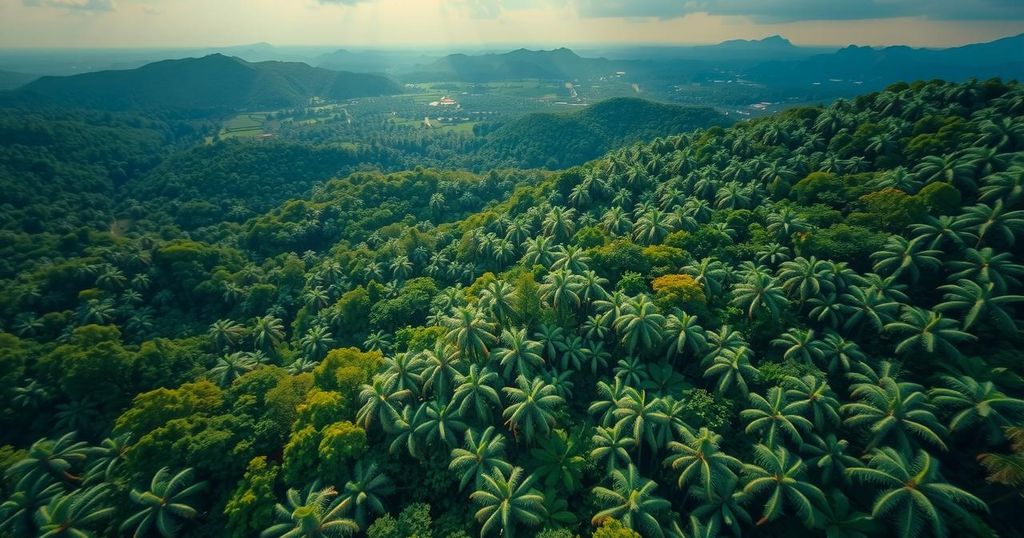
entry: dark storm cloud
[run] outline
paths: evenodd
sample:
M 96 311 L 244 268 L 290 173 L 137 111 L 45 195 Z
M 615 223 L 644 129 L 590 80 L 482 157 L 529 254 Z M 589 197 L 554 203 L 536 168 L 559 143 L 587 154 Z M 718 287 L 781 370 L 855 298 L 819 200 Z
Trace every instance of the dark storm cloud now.
M 712 15 L 745 16 L 760 22 L 789 22 L 811 20 L 853 20 L 904 17 L 918 17 L 947 20 L 1024 20 L 1024 0 L 775 0 L 577 0 L 580 15 L 590 17 L 645 17 L 672 18 L 694 13 L 705 12 Z

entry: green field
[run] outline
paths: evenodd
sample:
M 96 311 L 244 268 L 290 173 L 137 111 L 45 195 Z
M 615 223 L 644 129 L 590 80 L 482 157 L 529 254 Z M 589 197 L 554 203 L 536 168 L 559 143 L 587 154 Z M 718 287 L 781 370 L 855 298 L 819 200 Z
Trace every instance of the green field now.
M 259 136 L 265 133 L 265 128 L 268 122 L 269 113 L 248 113 L 241 114 L 227 121 L 223 126 L 219 135 L 221 139 L 241 137 L 252 137 Z

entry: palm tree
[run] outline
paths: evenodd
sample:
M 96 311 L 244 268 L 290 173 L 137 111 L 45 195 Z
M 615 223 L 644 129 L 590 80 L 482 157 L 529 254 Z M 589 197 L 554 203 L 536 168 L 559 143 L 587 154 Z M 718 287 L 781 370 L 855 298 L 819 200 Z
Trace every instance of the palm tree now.
M 502 536 L 514 537 L 518 526 L 536 527 L 542 523 L 544 512 L 544 497 L 533 487 L 536 478 L 533 474 L 524 478 L 524 470 L 516 466 L 507 475 L 496 467 L 491 473 L 483 475 L 482 486 L 470 495 L 470 499 L 480 505 L 475 515 L 477 521 L 481 523 L 481 538 L 494 532 Z
M 758 250 L 756 254 L 758 263 L 774 266 L 791 259 L 791 252 L 789 248 L 778 243 L 770 243 Z
M 896 353 L 902 354 L 917 350 L 929 353 L 942 353 L 951 357 L 960 357 L 961 353 L 954 344 L 960 342 L 976 340 L 974 336 L 959 330 L 959 324 L 953 319 L 944 318 L 939 312 L 929 311 L 914 307 L 906 307 L 900 321 L 895 321 L 884 325 L 884 331 L 902 333 L 907 336 L 898 343 L 895 349 Z
M 142 509 L 126 519 L 119 529 L 123 532 L 134 528 L 134 536 L 144 536 L 155 530 L 165 538 L 170 538 L 176 535 L 181 525 L 181 520 L 191 520 L 197 517 L 198 511 L 187 503 L 189 499 L 205 489 L 206 482 L 193 483 L 194 471 L 190 468 L 173 475 L 168 467 L 163 467 L 152 477 L 148 491 L 142 491 L 132 488 L 129 498 L 136 504 L 141 505 Z
M 991 248 L 986 247 L 979 250 L 969 248 L 963 254 L 963 260 L 953 260 L 946 262 L 947 269 L 956 272 L 949 275 L 950 280 L 968 279 L 980 284 L 991 283 L 995 285 L 994 292 L 1003 293 L 1011 286 L 1020 286 L 1021 282 L 1017 277 L 1024 277 L 1024 265 L 1016 263 L 1013 254 L 1009 252 L 998 252 Z
M 695 538 L 716 538 L 724 527 L 728 527 L 732 536 L 741 537 L 744 526 L 752 524 L 752 519 L 745 506 L 751 497 L 739 487 L 739 479 L 735 476 L 725 476 L 710 498 L 703 499 L 699 505 L 691 512 L 691 528 L 695 529 L 691 535 Z M 699 498 L 700 492 L 693 492 L 699 486 L 692 486 L 690 497 Z
M 216 321 L 212 324 L 207 334 L 208 334 L 216 350 L 221 351 L 237 344 L 241 338 L 245 331 L 244 327 L 233 321 L 226 319 Z
M 940 474 L 938 462 L 923 450 L 918 450 L 912 460 L 893 448 L 886 447 L 876 450 L 868 461 L 868 466 L 851 468 L 847 472 L 853 479 L 881 489 L 872 508 L 872 518 L 879 520 L 887 517 L 901 536 L 916 536 L 926 526 L 929 535 L 943 537 L 948 534 L 945 515 L 967 519 L 968 514 L 964 507 L 980 511 L 987 511 L 986 504 L 972 494 L 946 482 Z
M 505 474 L 511 473 L 513 468 L 505 456 L 505 437 L 496 431 L 493 426 L 488 426 L 480 435 L 473 429 L 466 430 L 464 448 L 456 448 L 451 451 L 451 461 L 448 468 L 460 475 L 460 490 L 464 489 L 472 481 L 475 489 L 480 489 L 485 475 L 490 475 L 496 469 Z
M 563 242 L 571 238 L 575 230 L 574 220 L 576 217 L 576 213 L 574 209 L 557 206 L 551 208 L 545 217 L 543 223 L 543 229 L 545 234 L 551 237 L 557 242 Z
M 553 362 L 557 357 L 559 343 L 564 339 L 564 332 L 562 328 L 556 325 L 545 323 L 541 323 L 538 328 L 537 332 L 533 335 L 542 346 L 543 354 L 548 360 Z
M 962 321 L 964 330 L 969 329 L 981 320 L 990 321 L 994 326 L 1002 330 L 1011 332 L 1016 330 L 1016 324 L 1010 312 L 1006 309 L 1006 305 L 1024 301 L 1024 295 L 1000 295 L 995 289 L 995 284 L 991 282 L 979 284 L 967 279 L 960 279 L 957 283 L 940 286 L 938 290 L 945 292 L 944 301 L 934 307 L 937 312 L 952 311 L 965 311 Z
M 661 341 L 665 317 L 658 312 L 656 307 L 646 295 L 641 295 L 632 301 L 622 315 L 615 321 L 615 329 L 620 335 L 629 352 L 633 353 L 639 345 L 648 350 L 652 349 Z
M 572 493 L 580 487 L 582 474 L 587 463 L 582 454 L 582 450 L 577 438 L 568 434 L 563 430 L 554 430 L 552 434 L 539 440 L 536 447 L 530 449 L 530 463 L 539 480 L 543 480 L 546 491 L 563 491 L 567 493 Z
M 503 414 L 507 425 L 518 440 L 520 432 L 528 444 L 538 432 L 546 436 L 555 424 L 554 410 L 564 402 L 563 398 L 558 396 L 553 386 L 538 377 L 529 382 L 524 376 L 519 376 L 516 381 L 517 387 L 507 387 L 503 389 L 510 403 L 506 408 Z
M 580 278 L 578 279 L 579 289 L 579 294 L 586 306 L 597 300 L 602 300 L 608 297 L 608 293 L 605 288 L 609 283 L 608 279 L 598 275 L 594 270 L 586 269 L 580 272 Z
M 257 364 L 247 352 L 234 352 L 218 358 L 217 362 L 214 367 L 209 370 L 208 375 L 217 382 L 220 386 L 225 387 L 230 386 L 235 379 L 255 368 Z
M 321 286 L 316 286 L 306 291 L 304 295 L 304 300 L 307 307 L 311 308 L 315 312 L 327 306 L 330 300 L 329 292 Z
M 800 414 L 812 421 L 817 431 L 825 431 L 839 423 L 840 418 L 838 414 L 839 402 L 826 382 L 812 375 L 806 375 L 801 377 L 788 376 L 783 380 L 783 385 L 786 389 L 785 396 L 789 402 L 786 407 L 788 411 Z
M 528 339 L 525 328 L 505 330 L 501 333 L 501 342 L 504 346 L 494 350 L 494 355 L 503 369 L 503 377 L 507 380 L 511 380 L 518 376 L 531 377 L 535 370 L 544 364 L 544 360 L 541 354 L 543 347 L 540 343 Z
M 106 483 L 94 487 L 77 489 L 71 492 L 53 496 L 47 504 L 39 508 L 34 517 L 37 530 L 37 535 L 41 538 L 61 537 L 68 536 L 78 538 L 85 538 L 93 535 L 92 530 L 115 513 L 117 508 L 103 505 L 108 501 L 111 486 Z
M 588 409 L 588 414 L 595 415 L 599 415 L 598 420 L 598 424 L 607 427 L 612 425 L 615 421 L 615 417 L 614 412 L 617 407 L 617 402 L 624 397 L 629 387 L 623 378 L 616 377 L 611 385 L 604 381 L 597 381 L 597 398 L 590 405 Z
M 363 403 L 356 416 L 356 423 L 367 430 L 375 423 L 379 423 L 386 428 L 393 424 L 397 419 L 399 415 L 396 407 L 413 393 L 408 389 L 396 389 L 395 378 L 375 376 L 371 384 L 362 386 L 358 397 Z
M 978 237 L 977 246 L 981 245 L 987 238 L 988 234 L 994 235 L 1002 239 L 1004 244 L 1011 246 L 1015 243 L 1016 235 L 1024 229 L 1024 210 L 1007 210 L 1001 199 L 995 201 L 993 205 L 979 204 L 966 209 L 958 220 Z
M 749 393 L 747 380 L 754 378 L 758 375 L 758 369 L 750 364 L 751 350 L 745 346 L 741 346 L 734 349 L 724 349 L 720 352 L 715 354 L 710 366 L 706 369 L 703 378 L 713 377 L 718 379 L 715 387 L 718 392 L 724 393 L 730 390 L 735 386 L 743 396 Z
M 974 191 L 974 167 L 970 162 L 957 155 L 949 154 L 940 157 L 933 155 L 924 157 L 914 170 L 917 175 L 924 183 L 941 182 L 949 183 L 965 188 L 969 191 Z
M 395 390 L 408 390 L 414 395 L 419 395 L 423 384 L 423 371 L 427 366 L 420 353 L 407 352 L 403 353 L 397 353 L 392 356 L 383 357 L 383 364 L 384 368 L 383 375 L 392 384 Z
M 492 332 L 493 327 L 479 311 L 467 306 L 456 308 L 453 316 L 446 319 L 446 324 L 449 330 L 446 334 L 446 340 L 455 346 L 459 353 L 468 357 L 472 360 L 477 360 L 488 356 L 490 346 L 498 340 Z
M 775 346 L 786 347 L 783 357 L 786 360 L 795 360 L 810 365 L 823 358 L 824 354 L 824 346 L 822 342 L 814 338 L 814 331 L 811 329 L 801 329 L 794 327 L 785 332 L 778 338 L 772 340 L 771 344 Z
M 353 520 L 343 516 L 347 507 L 342 505 L 334 487 L 320 487 L 319 482 L 314 482 L 302 494 L 294 489 L 289 489 L 286 496 L 287 506 L 277 503 L 274 512 L 280 522 L 266 529 L 260 534 L 260 538 L 326 538 L 354 534 L 360 531 L 360 526 Z
M 596 375 L 601 371 L 607 368 L 608 363 L 611 358 L 611 353 L 604 349 L 604 343 L 599 341 L 595 343 L 591 342 L 588 346 L 582 349 L 584 364 L 589 365 L 591 374 Z
M 469 416 L 470 414 L 483 423 L 489 423 L 490 421 L 492 407 L 500 407 L 500 397 L 498 391 L 495 387 L 499 385 L 500 381 L 498 374 L 485 367 L 473 364 L 465 375 L 460 374 L 456 376 L 454 381 L 456 387 L 453 395 L 452 404 L 457 406 L 458 414 L 462 416 Z
M 365 529 L 368 522 L 368 514 L 373 513 L 382 514 L 386 512 L 382 498 L 394 493 L 394 487 L 389 478 L 378 470 L 376 463 L 370 463 L 360 460 L 356 464 L 353 470 L 351 479 L 347 481 L 338 499 L 338 506 L 342 513 L 354 512 L 354 519 L 359 528 Z
M 413 434 L 426 440 L 428 446 L 439 442 L 443 443 L 442 448 L 447 451 L 456 446 L 461 433 L 468 429 L 468 425 L 462 420 L 457 407 L 454 403 L 445 403 L 436 400 L 422 403 L 419 407 L 413 420 L 416 425 L 413 429 Z
M 592 439 L 593 448 L 590 453 L 590 457 L 597 464 L 604 467 L 605 471 L 610 474 L 614 470 L 622 468 L 632 463 L 630 452 L 636 445 L 636 440 L 629 436 L 627 430 L 620 422 L 611 427 L 598 426 Z
M 497 320 L 499 324 L 504 324 L 514 313 L 514 303 L 516 292 L 515 288 L 509 283 L 503 280 L 495 280 L 488 283 L 480 293 L 479 305 L 486 310 Z
M 675 453 L 664 460 L 665 465 L 680 473 L 676 483 L 681 491 L 689 484 L 696 485 L 690 493 L 701 492 L 706 500 L 711 500 L 722 484 L 731 479 L 735 481 L 736 473 L 743 467 L 741 461 L 721 451 L 719 447 L 722 437 L 709 429 L 702 427 L 696 435 L 685 429 L 680 430 L 683 439 L 682 443 L 673 441 L 668 444 L 668 450 Z
M 579 292 L 581 285 L 580 281 L 581 277 L 564 268 L 550 272 L 546 275 L 539 289 L 542 299 L 552 306 L 559 315 L 565 317 L 573 308 L 578 308 L 581 304 Z
M 379 351 L 384 352 L 390 349 L 392 345 L 389 335 L 384 330 L 379 330 L 369 334 L 363 344 L 363 348 L 368 351 Z
M 616 407 L 613 414 L 617 421 L 616 425 L 620 425 L 627 430 L 638 443 L 638 460 L 642 453 L 642 446 L 645 441 L 655 454 L 661 446 L 655 436 L 658 425 L 667 420 L 664 410 L 664 403 L 662 399 L 649 396 L 647 390 L 631 388 L 626 389 L 622 398 L 615 403 Z
M 582 369 L 583 363 L 586 358 L 584 350 L 584 342 L 581 336 L 571 336 L 561 340 L 557 345 L 560 354 L 559 368 L 564 371 L 578 371 Z
M 704 287 L 705 295 L 709 298 L 719 295 L 722 291 L 725 284 L 729 279 L 730 272 L 720 260 L 709 257 L 705 257 L 695 264 L 691 264 L 684 267 L 682 272 L 694 278 L 696 282 Z
M 798 257 L 793 260 L 782 263 L 779 268 L 778 277 L 784 290 L 791 295 L 797 294 L 801 306 L 809 299 L 820 295 L 824 292 L 834 291 L 834 287 L 831 282 L 824 278 L 823 274 L 826 269 L 826 262 L 819 260 L 813 256 L 808 259 L 803 257 Z
M 749 434 L 761 432 L 761 442 L 770 448 L 774 448 L 779 445 L 780 437 L 785 436 L 797 446 L 802 445 L 802 435 L 813 430 L 813 424 L 797 412 L 798 406 L 790 406 L 785 393 L 782 388 L 777 386 L 769 389 L 766 398 L 756 393 L 750 393 L 749 398 L 751 407 L 740 412 L 740 418 L 749 421 L 745 430 Z
M 0 530 L 11 536 L 31 536 L 35 530 L 34 517 L 37 512 L 54 498 L 65 491 L 62 484 L 54 482 L 47 476 L 40 476 L 34 480 L 28 481 L 24 480 L 20 481 L 11 488 L 9 496 L 0 505 Z
M 406 279 L 413 272 L 413 265 L 407 256 L 402 255 L 400 256 L 396 256 L 392 261 L 390 265 L 390 269 L 394 278 L 399 281 Z
M 581 274 L 588 270 L 588 265 L 591 260 L 584 250 L 575 245 L 570 245 L 565 247 L 559 245 L 556 249 L 556 256 L 554 261 L 550 266 L 551 271 L 566 270 L 573 274 Z
M 33 443 L 23 458 L 6 469 L 5 476 L 9 478 L 17 477 L 19 481 L 31 481 L 41 477 L 47 477 L 52 480 L 74 482 L 80 481 L 80 477 L 72 473 L 86 461 L 92 451 L 86 442 L 75 441 L 76 433 L 70 432 L 57 439 L 41 439 Z
M 779 319 L 788 305 L 783 288 L 778 285 L 773 277 L 763 272 L 753 271 L 744 282 L 737 284 L 733 290 L 731 304 L 745 309 L 749 318 L 754 319 L 756 313 L 767 312 L 774 319 Z
M 872 254 L 871 258 L 875 260 L 873 268 L 875 272 L 883 273 L 895 278 L 908 274 L 911 282 L 917 282 L 922 271 L 931 271 L 941 267 L 940 257 L 944 254 L 938 250 L 926 248 L 923 236 L 912 240 L 911 241 L 897 235 L 890 237 L 882 249 Z
M 660 243 L 672 230 L 674 226 L 674 216 L 658 210 L 651 210 L 646 212 L 637 219 L 633 230 L 633 234 L 638 243 L 648 245 Z
M 92 449 L 92 458 L 86 476 L 86 483 L 105 482 L 113 482 L 125 464 L 128 450 L 131 445 L 130 442 L 131 438 L 130 434 L 124 434 L 117 437 L 104 439 L 99 446 Z
M 613 371 L 615 377 L 623 379 L 628 386 L 632 387 L 639 387 L 644 385 L 649 378 L 647 366 L 638 356 L 629 356 L 619 360 Z
M 828 496 L 828 505 L 822 508 L 822 526 L 826 536 L 830 538 L 866 538 L 877 535 L 879 531 L 877 522 L 868 514 L 852 508 L 846 496 L 840 490 L 831 490 Z
M 462 374 L 464 367 L 459 351 L 455 346 L 447 344 L 444 339 L 436 339 L 433 349 L 421 352 L 420 356 L 425 366 L 421 374 L 423 381 L 422 391 L 434 390 L 438 398 L 446 400 L 450 397 L 453 383 L 456 377 Z
M 921 240 L 928 243 L 928 249 L 940 249 L 949 244 L 958 249 L 976 243 L 978 238 L 967 229 L 968 225 L 961 220 L 947 215 L 935 217 L 929 215 L 925 217 L 924 222 L 912 225 L 910 230 L 916 240 Z
M 783 513 L 785 504 L 791 507 L 807 527 L 815 527 L 819 521 L 818 510 L 826 504 L 824 495 L 818 487 L 806 480 L 806 466 L 799 457 L 794 456 L 781 446 L 772 449 L 762 444 L 754 445 L 754 464 L 745 464 L 742 469 L 749 479 L 743 491 L 749 495 L 757 495 L 765 491 L 771 492 L 762 512 L 762 517 L 757 521 L 758 525 L 777 519 Z
M 621 236 L 630 233 L 632 228 L 633 224 L 627 212 L 621 206 L 613 206 L 601 216 L 601 226 L 610 234 Z
M 644 532 L 645 536 L 660 537 L 664 535 L 658 516 L 669 509 L 671 505 L 668 501 L 653 494 L 657 487 L 657 483 L 640 475 L 635 465 L 630 464 L 626 469 L 615 470 L 611 473 L 612 485 L 611 489 L 600 486 L 593 488 L 593 494 L 601 504 L 608 507 L 593 515 L 592 524 L 598 525 L 606 519 L 613 518 L 621 522 L 625 527 Z
M 958 433 L 980 425 L 989 442 L 994 443 L 1002 439 L 1005 428 L 1018 424 L 1024 419 L 1024 400 L 1008 396 L 998 390 L 991 381 L 979 382 L 971 377 L 965 375 L 956 377 L 942 375 L 941 380 L 945 387 L 930 389 L 930 395 L 933 402 L 941 409 L 954 413 L 949 422 L 950 433 Z
M 886 375 L 873 382 L 859 382 L 851 386 L 851 394 L 858 401 L 842 405 L 839 410 L 847 416 L 843 424 L 853 428 L 867 428 L 869 435 L 868 450 L 881 445 L 896 446 L 906 453 L 921 440 L 945 450 L 946 446 L 943 440 L 945 431 L 932 411 L 933 407 L 919 384 L 898 381 Z
M 544 267 L 550 267 L 554 260 L 554 244 L 547 236 L 538 236 L 526 242 L 526 249 L 523 258 L 523 263 L 528 267 L 535 265 L 540 265 Z
M 256 325 L 253 331 L 254 344 L 256 348 L 269 353 L 275 346 L 279 344 L 284 337 L 284 326 L 283 321 L 269 314 L 256 319 Z
M 300 347 L 308 358 L 314 361 L 321 360 L 334 343 L 331 333 L 324 327 L 317 326 L 310 329 L 300 340 Z
M 881 332 L 886 324 L 892 321 L 898 312 L 899 304 L 877 293 L 872 292 L 858 286 L 851 286 L 839 297 L 843 304 L 841 309 L 846 318 L 841 327 L 844 332 L 852 332 L 866 325 L 876 332 Z
M 774 235 L 778 240 L 783 241 L 787 239 L 795 233 L 806 231 L 809 227 L 808 223 L 799 218 L 795 211 L 790 208 L 782 208 L 777 212 L 769 213 L 767 217 L 768 232 Z
M 691 356 L 699 356 L 704 352 L 707 345 L 707 339 L 705 331 L 698 323 L 698 317 L 678 310 L 665 317 L 664 332 L 664 337 L 668 344 L 666 358 L 674 362 L 678 357 L 690 352 Z
M 850 467 L 860 465 L 860 460 L 848 454 L 849 442 L 844 439 L 838 439 L 834 433 L 829 433 L 823 437 L 812 434 L 810 443 L 806 443 L 800 448 L 807 457 L 806 463 L 809 467 L 818 471 L 822 482 L 828 484 L 842 483 L 849 482 L 845 471 Z

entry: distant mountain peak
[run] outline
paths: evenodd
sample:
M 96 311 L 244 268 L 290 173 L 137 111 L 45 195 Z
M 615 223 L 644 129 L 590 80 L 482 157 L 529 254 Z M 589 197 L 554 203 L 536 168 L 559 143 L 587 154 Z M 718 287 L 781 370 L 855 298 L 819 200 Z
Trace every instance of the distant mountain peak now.
M 751 40 L 741 39 L 727 40 L 720 43 L 717 47 L 730 48 L 794 48 L 794 46 L 788 39 L 776 34 L 764 38 L 759 40 Z

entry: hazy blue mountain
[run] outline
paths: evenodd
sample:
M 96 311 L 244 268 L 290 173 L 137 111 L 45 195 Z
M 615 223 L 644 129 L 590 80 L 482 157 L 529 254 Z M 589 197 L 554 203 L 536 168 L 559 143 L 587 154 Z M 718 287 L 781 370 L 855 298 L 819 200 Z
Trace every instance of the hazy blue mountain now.
M 349 71 L 379 73 L 411 68 L 420 65 L 436 61 L 440 55 L 429 55 L 419 51 L 391 50 L 367 50 L 357 51 L 345 49 L 341 49 L 318 56 L 312 63 L 316 66 L 329 69 Z
M 480 55 L 452 54 L 431 63 L 413 68 L 404 74 L 403 79 L 417 81 L 449 81 L 482 82 L 523 79 L 568 80 L 614 72 L 617 68 L 613 62 L 603 58 L 583 58 L 566 47 L 548 51 L 520 49 L 500 54 L 491 53 Z
M 37 75 L 0 70 L 0 90 L 9 90 L 17 88 L 26 84 L 38 78 Z
M 877 48 L 852 45 L 830 54 L 818 55 L 796 62 L 769 62 L 750 69 L 749 78 L 763 83 L 784 86 L 796 86 L 812 84 L 838 84 L 855 82 L 871 88 L 882 86 L 897 80 L 934 79 L 938 78 L 956 81 L 972 77 L 977 78 L 1000 77 L 1008 79 L 1024 77 L 1024 34 L 989 42 L 945 49 L 925 49 L 897 46 Z
M 402 90 L 397 84 L 385 77 L 315 68 L 303 63 L 273 61 L 252 63 L 237 58 L 214 54 L 207 57 L 160 61 L 135 69 L 96 72 L 64 77 L 43 77 L 23 87 L 21 91 L 38 93 L 64 104 L 114 110 L 143 108 L 178 109 L 197 111 L 216 109 L 269 109 L 300 105 L 307 102 L 312 95 L 335 99 L 394 94 Z

